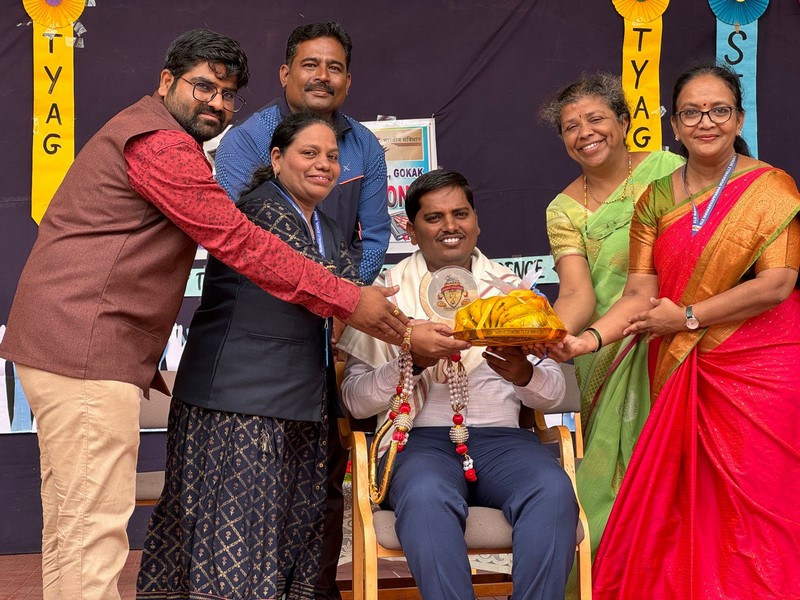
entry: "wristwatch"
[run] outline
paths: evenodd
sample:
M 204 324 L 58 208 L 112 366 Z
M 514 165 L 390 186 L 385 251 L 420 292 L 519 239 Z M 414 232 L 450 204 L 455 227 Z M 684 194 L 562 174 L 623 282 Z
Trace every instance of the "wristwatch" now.
M 412 375 L 415 376 L 421 375 L 426 369 L 427 367 L 418 366 L 418 365 L 412 363 Z
M 698 320 L 694 315 L 693 311 L 693 307 L 690 305 L 686 307 L 685 316 L 686 316 L 685 325 L 689 330 L 695 330 L 699 328 L 700 324 Z

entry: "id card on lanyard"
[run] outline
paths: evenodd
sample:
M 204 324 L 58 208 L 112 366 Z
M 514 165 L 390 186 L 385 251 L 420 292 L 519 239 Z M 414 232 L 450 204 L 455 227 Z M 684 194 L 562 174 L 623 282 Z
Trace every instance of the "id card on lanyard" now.
M 312 214 L 311 222 L 314 232 L 315 242 L 321 256 L 325 258 L 331 258 L 327 256 L 318 210 L 315 208 Z M 325 364 L 327 368 L 331 366 L 330 346 L 331 330 L 331 317 L 324 320 L 325 334 Z M 295 201 L 276 183 L 273 180 L 271 183 L 290 204 L 305 223 L 306 222 L 305 215 Z

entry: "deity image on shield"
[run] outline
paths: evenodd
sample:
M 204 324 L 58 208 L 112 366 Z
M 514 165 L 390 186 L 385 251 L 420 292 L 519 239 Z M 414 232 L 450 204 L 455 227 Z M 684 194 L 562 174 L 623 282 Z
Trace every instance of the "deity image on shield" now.
M 448 276 L 444 284 L 437 295 L 437 305 L 444 308 L 455 310 L 470 303 L 469 292 L 465 288 L 461 281 L 457 278 L 452 276 Z

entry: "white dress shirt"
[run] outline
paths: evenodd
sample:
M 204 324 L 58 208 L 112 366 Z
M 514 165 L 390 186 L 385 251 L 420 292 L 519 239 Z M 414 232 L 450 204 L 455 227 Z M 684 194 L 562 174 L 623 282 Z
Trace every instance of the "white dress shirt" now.
M 467 426 L 519 427 L 520 402 L 528 407 L 549 412 L 556 412 L 565 395 L 565 380 L 559 365 L 551 359 L 546 359 L 534 368 L 530 382 L 523 387 L 512 384 L 493 371 L 484 361 L 469 374 L 469 404 L 462 412 Z M 396 358 L 374 369 L 366 363 L 351 356 L 347 361 L 342 388 L 343 401 L 354 418 L 363 418 L 386 413 L 391 395 L 395 393 L 399 378 L 399 360 Z M 449 388 L 446 383 L 433 383 L 420 412 L 414 416 L 414 426 L 451 426 L 453 414 L 450 404 Z M 535 357 L 528 357 L 532 363 L 539 360 Z M 414 376 L 414 383 L 418 380 L 420 376 Z

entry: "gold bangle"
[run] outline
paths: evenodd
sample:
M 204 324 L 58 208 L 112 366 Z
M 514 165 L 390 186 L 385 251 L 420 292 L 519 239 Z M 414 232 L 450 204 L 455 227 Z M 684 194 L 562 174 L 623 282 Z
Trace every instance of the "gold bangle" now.
M 411 340 L 413 327 L 409 324 L 406 328 L 401 345 L 401 350 L 404 352 L 411 352 Z

